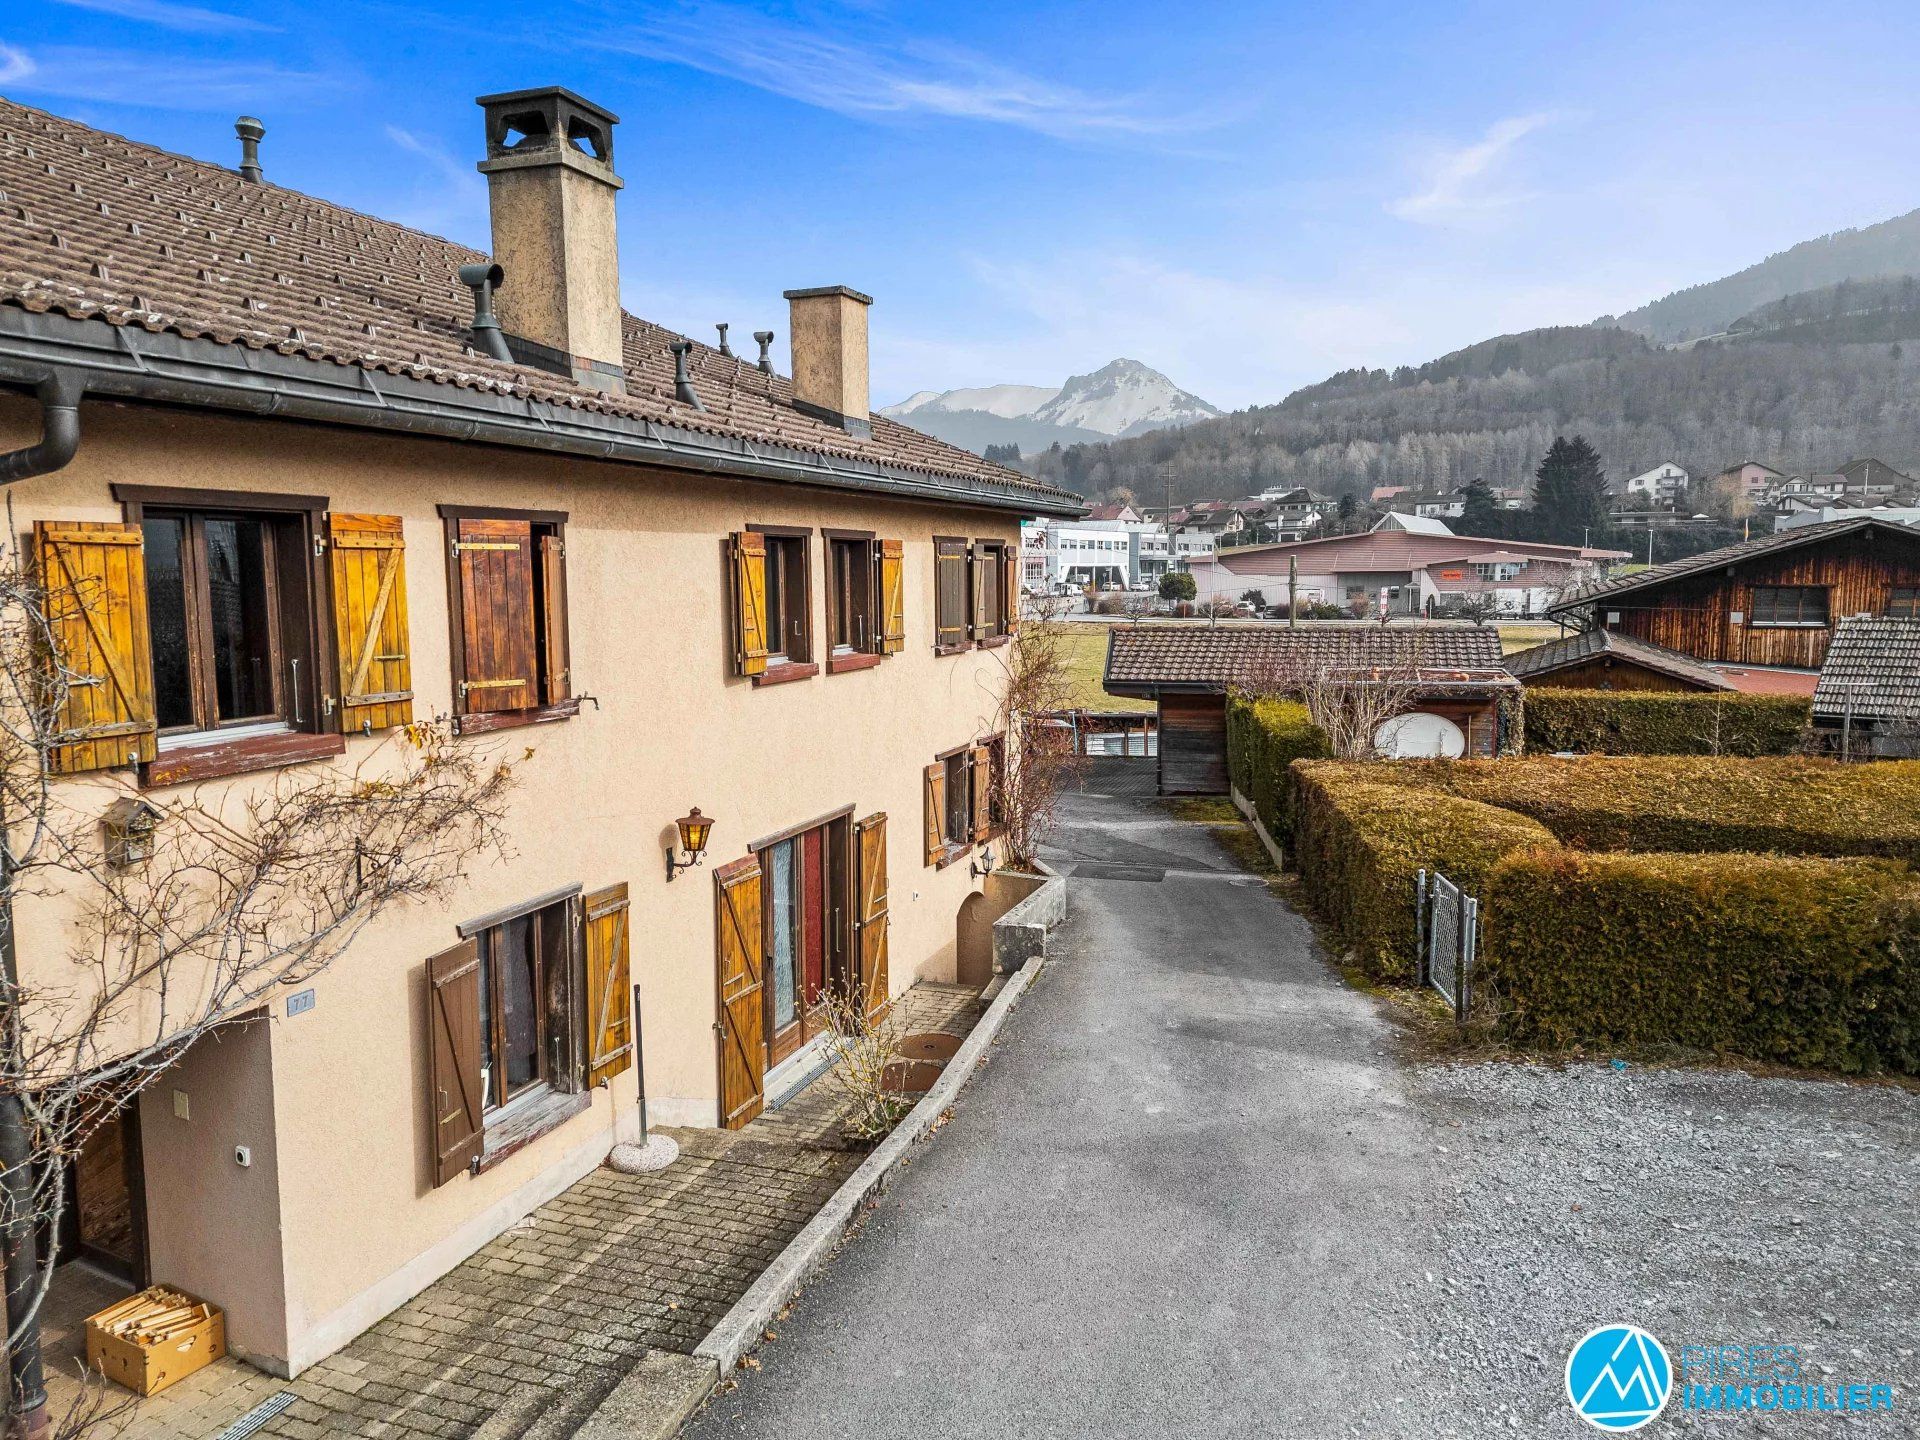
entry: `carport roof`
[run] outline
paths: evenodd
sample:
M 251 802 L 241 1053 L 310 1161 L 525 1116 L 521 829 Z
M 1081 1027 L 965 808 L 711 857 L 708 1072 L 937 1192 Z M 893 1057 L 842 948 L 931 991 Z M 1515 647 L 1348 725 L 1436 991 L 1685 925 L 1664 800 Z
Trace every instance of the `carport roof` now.
M 1494 629 L 1470 624 L 1430 623 L 1385 626 L 1372 622 L 1340 621 L 1285 624 L 1212 626 L 1200 621 L 1115 627 L 1111 632 L 1103 684 L 1109 694 L 1152 697 L 1162 692 L 1219 693 L 1270 672 L 1297 668 L 1361 679 L 1369 672 L 1414 673 L 1435 689 L 1481 691 L 1516 685 L 1502 668 L 1499 635 Z

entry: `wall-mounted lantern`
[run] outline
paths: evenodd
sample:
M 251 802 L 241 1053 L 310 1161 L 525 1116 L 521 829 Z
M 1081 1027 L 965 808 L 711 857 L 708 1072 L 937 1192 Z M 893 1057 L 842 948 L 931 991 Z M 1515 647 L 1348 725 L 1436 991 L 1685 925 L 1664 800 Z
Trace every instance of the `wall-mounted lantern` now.
M 970 863 L 970 872 L 973 877 L 983 879 L 991 875 L 995 864 L 990 845 L 983 847 L 978 859 Z
M 666 850 L 666 866 L 667 878 L 670 882 L 677 872 L 701 864 L 713 823 L 696 805 L 688 814 L 675 821 L 684 858 L 676 858 L 673 846 L 669 845 Z
M 106 858 L 113 868 L 124 869 L 143 863 L 153 857 L 154 835 L 161 818 L 160 812 L 147 802 L 134 797 L 121 797 L 109 806 L 102 819 L 106 840 Z

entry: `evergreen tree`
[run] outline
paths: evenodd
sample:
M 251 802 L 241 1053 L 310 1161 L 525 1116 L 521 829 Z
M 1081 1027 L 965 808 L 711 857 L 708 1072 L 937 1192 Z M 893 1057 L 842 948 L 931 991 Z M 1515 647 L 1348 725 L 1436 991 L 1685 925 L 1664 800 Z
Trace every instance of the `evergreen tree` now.
M 1358 508 L 1357 498 L 1350 490 L 1340 494 L 1337 507 L 1338 528 L 1343 534 L 1350 529 Z
M 1565 544 L 1600 543 L 1608 524 L 1608 496 L 1605 473 L 1599 454 L 1578 434 L 1570 440 L 1557 435 L 1535 473 L 1533 528 L 1543 538 Z
M 1013 468 L 1020 468 L 1021 452 L 1017 443 L 1010 442 L 1005 444 L 988 444 L 983 453 L 983 457 L 990 462 L 1001 464 Z
M 1484 478 L 1477 477 L 1462 489 L 1463 508 L 1459 521 L 1460 533 L 1472 536 L 1493 536 L 1498 535 L 1501 517 L 1496 497 Z

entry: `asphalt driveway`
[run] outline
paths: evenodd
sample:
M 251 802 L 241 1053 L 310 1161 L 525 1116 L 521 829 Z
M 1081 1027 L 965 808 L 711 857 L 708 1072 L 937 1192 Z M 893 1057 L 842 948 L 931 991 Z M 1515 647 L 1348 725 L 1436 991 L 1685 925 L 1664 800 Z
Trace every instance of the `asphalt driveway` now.
M 1207 826 L 1177 822 L 1111 760 L 1068 805 L 1053 859 L 1072 873 L 1072 913 L 1051 959 L 953 1114 L 757 1355 L 760 1362 L 689 1427 L 695 1437 L 1033 1437 L 1594 1435 L 1565 1400 L 1563 1372 L 1571 1344 L 1598 1325 L 1633 1321 L 1659 1336 L 1679 1363 L 1683 1346 L 1791 1347 L 1805 1385 L 1890 1384 L 1894 1413 L 1685 1415 L 1677 1397 L 1641 1435 L 1673 1435 L 1705 1423 L 1734 1436 L 1920 1435 L 1919 1244 L 1911 1213 L 1920 1178 L 1920 1095 L 1909 1088 L 1630 1065 L 1403 1064 L 1385 1011 L 1335 978 L 1305 921 L 1232 861 Z

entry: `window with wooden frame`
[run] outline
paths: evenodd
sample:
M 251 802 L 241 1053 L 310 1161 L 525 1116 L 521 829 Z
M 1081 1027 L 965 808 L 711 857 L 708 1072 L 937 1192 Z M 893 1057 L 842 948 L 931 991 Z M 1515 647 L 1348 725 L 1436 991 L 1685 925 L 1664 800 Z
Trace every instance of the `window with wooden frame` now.
M 1008 594 L 1008 546 L 1002 541 L 976 541 L 971 550 L 969 573 L 971 597 L 970 636 L 979 645 L 1003 644 L 1009 633 L 1010 598 Z
M 1825 627 L 1828 623 L 1828 590 L 1823 587 L 1776 586 L 1755 586 L 1752 591 L 1752 607 L 1749 619 L 1751 625 L 1761 627 L 1773 626 L 1806 628 Z
M 1912 618 L 1920 618 L 1920 587 L 1910 586 L 1893 586 L 1883 613 L 1889 617 Z
M 942 868 L 992 833 L 992 759 L 987 745 L 969 745 L 943 754 L 923 771 L 925 864 Z
M 440 506 L 447 536 L 454 712 L 460 733 L 473 733 L 562 719 L 578 713 L 579 702 L 572 691 L 565 555 L 565 513 L 510 511 L 476 507 Z
M 811 531 L 804 528 L 754 525 L 729 537 L 730 581 L 735 672 L 763 685 L 805 678 L 819 672 L 813 660 L 812 596 L 808 554 Z
M 969 547 L 965 538 L 934 537 L 935 570 L 935 652 L 942 655 L 958 653 L 968 648 L 970 641 L 970 608 Z
M 825 550 L 827 646 L 827 671 L 831 673 L 870 667 L 885 653 L 880 546 L 870 532 L 824 530 Z
M 435 1184 L 442 1184 L 464 1170 L 486 1168 L 588 1106 L 586 1091 L 633 1066 L 638 1020 L 632 1007 L 627 888 L 623 883 L 582 897 L 578 890 L 549 895 L 461 926 L 462 943 L 429 961 L 430 1104 L 436 1139 Z

